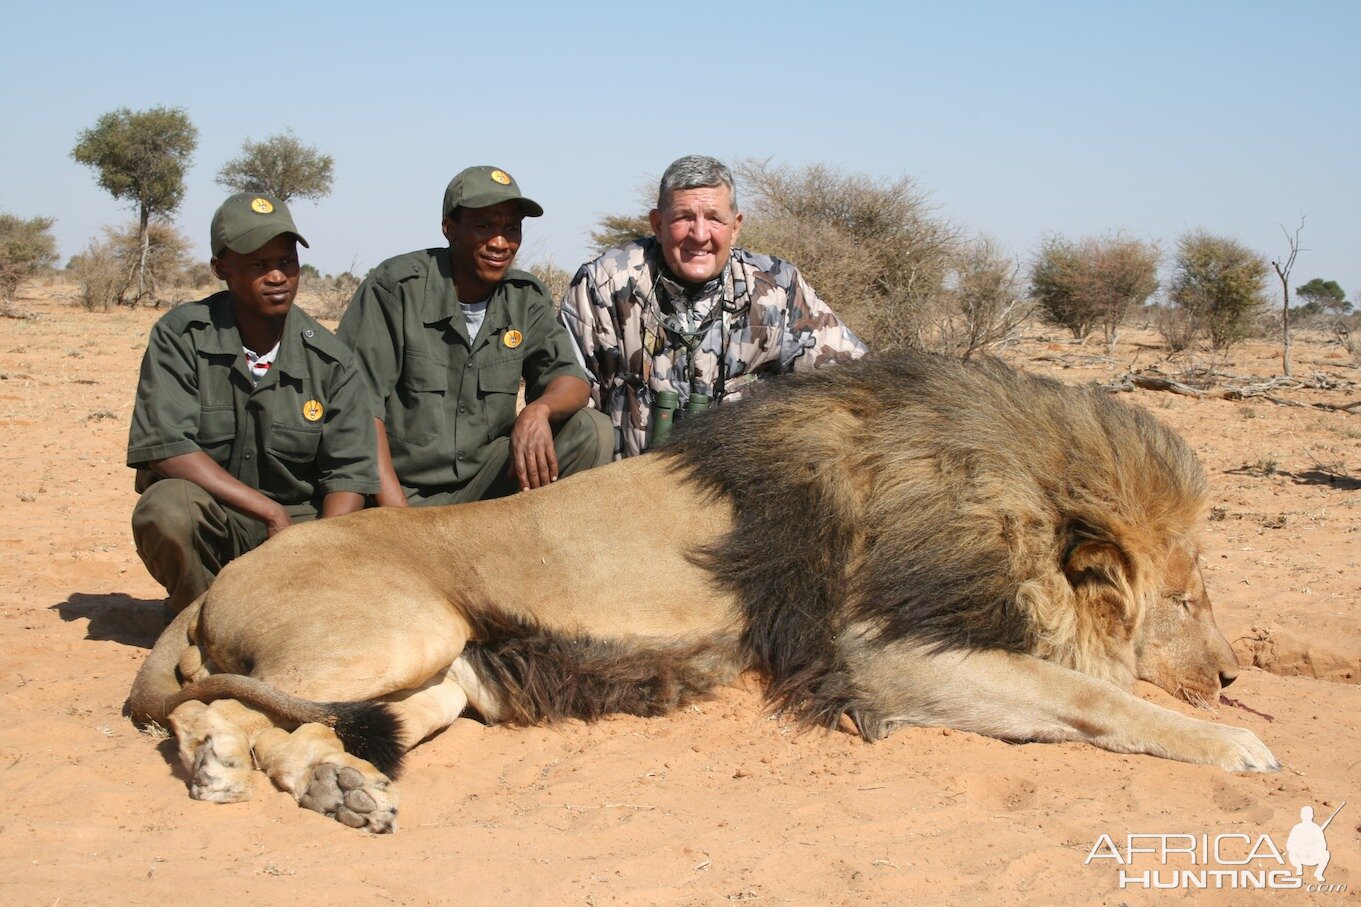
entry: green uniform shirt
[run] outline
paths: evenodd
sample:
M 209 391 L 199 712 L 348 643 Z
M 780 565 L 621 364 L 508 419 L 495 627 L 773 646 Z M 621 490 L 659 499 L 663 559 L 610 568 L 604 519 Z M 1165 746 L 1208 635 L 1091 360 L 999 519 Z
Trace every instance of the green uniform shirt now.
M 319 503 L 326 494 L 344 491 L 370 494 L 378 491 L 373 413 L 352 353 L 296 304 L 287 313 L 276 361 L 256 386 L 249 374 L 228 291 L 223 291 L 201 301 L 180 305 L 161 318 L 152 329 L 141 370 L 128 445 L 127 464 L 132 467 L 201 450 L 236 478 L 283 505 Z
M 588 380 L 575 355 L 565 329 L 556 320 L 553 304 L 542 284 L 529 273 L 513 270 L 493 289 L 479 336 L 469 339 L 456 292 L 447 247 L 402 254 L 383 263 L 362 283 L 340 322 L 338 337 L 354 350 L 368 382 L 375 411 L 384 415 L 395 472 L 403 486 L 429 493 L 455 489 L 471 479 L 487 459 L 490 441 L 509 435 L 515 421 L 518 383 L 523 376 L 528 402 L 537 399 L 556 376 L 569 375 Z

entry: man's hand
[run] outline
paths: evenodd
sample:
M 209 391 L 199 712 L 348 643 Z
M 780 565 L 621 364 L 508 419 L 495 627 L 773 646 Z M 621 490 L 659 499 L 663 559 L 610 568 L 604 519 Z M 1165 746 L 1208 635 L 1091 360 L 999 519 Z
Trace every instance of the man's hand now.
M 271 500 L 272 507 L 268 516 L 264 519 L 267 529 L 267 537 L 272 538 L 292 525 L 292 518 L 286 508 Z
M 507 470 L 507 476 L 516 480 L 523 491 L 544 486 L 558 479 L 558 467 L 551 426 L 568 418 L 585 406 L 589 396 L 589 383 L 571 375 L 560 375 L 549 382 L 540 396 L 526 405 L 517 418 L 510 436 L 510 459 Z
M 549 407 L 540 400 L 525 406 L 515 421 L 510 437 L 510 459 L 507 472 L 509 477 L 516 479 L 522 491 L 540 487 L 555 481 L 558 476 L 558 466 L 549 417 L 550 413 Z
M 221 467 L 204 452 L 196 451 L 166 459 L 150 461 L 147 465 L 159 476 L 187 480 L 201 487 L 223 505 L 265 524 L 270 538 L 292 524 L 291 516 L 283 506 L 256 489 L 244 484 Z

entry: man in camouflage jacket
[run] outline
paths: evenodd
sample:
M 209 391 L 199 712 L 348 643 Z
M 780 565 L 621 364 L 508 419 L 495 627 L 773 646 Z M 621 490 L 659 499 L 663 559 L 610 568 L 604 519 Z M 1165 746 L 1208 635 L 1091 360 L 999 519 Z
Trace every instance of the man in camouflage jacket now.
M 561 317 L 577 345 L 592 380 L 591 405 L 609 416 L 615 428 L 615 459 L 636 455 L 649 447 L 658 392 L 675 391 L 683 414 L 693 398 L 719 403 L 735 400 L 750 382 L 774 374 L 807 370 L 864 356 L 866 347 L 814 292 L 794 266 L 782 260 L 732 247 L 742 222 L 730 170 L 712 157 L 688 156 L 675 161 L 662 176 L 657 207 L 649 213 L 654 235 L 608 251 L 579 269 L 562 303 Z

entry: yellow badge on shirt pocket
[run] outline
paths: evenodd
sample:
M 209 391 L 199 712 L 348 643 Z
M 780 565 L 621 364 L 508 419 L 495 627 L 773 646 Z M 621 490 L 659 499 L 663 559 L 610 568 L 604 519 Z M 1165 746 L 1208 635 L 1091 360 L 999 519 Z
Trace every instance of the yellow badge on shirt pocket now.
M 506 347 L 512 349 L 519 347 L 523 341 L 523 334 L 517 330 L 512 329 L 505 332 L 503 336 L 503 342 Z
M 324 413 L 324 406 L 318 401 L 314 399 L 306 401 L 302 408 L 302 414 L 305 419 L 310 422 L 316 422 L 320 420 Z

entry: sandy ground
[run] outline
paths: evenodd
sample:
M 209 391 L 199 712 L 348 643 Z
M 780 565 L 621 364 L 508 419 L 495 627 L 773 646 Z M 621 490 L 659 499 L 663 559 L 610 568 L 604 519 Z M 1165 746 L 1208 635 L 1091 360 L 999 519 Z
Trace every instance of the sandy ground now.
M 950 730 L 910 729 L 870 747 L 851 735 L 801 732 L 765 715 L 756 689 L 733 689 L 675 716 L 510 731 L 463 720 L 413 752 L 403 782 L 400 830 L 394 836 L 368 837 L 298 807 L 259 775 L 252 802 L 219 807 L 190 800 L 170 744 L 139 732 L 119 713 L 131 679 L 159 629 L 161 592 L 137 560 L 127 525 L 135 494 L 123 455 L 136 375 L 153 311 L 83 312 L 58 284 L 32 287 L 18 301 L 41 319 L 0 322 L 0 705 L 0 903 L 16 904 L 262 901 L 400 903 L 518 900 L 533 903 L 878 903 L 1011 900 L 1073 904 L 1140 903 L 1153 895 L 1120 885 L 1116 861 L 1087 858 L 1103 833 L 1123 847 L 1128 833 L 1268 836 L 1281 852 L 1303 805 L 1324 817 L 1348 800 L 1326 835 L 1333 856 L 1326 881 L 1344 892 L 1175 891 L 1165 894 L 1214 903 L 1354 900 L 1361 885 L 1361 570 L 1361 415 L 1140 391 L 1125 396 L 1183 432 L 1205 461 L 1216 509 L 1206 531 L 1208 577 L 1221 625 L 1248 667 L 1228 693 L 1255 712 L 1223 706 L 1216 719 L 1256 731 L 1285 764 L 1280 774 L 1246 775 L 1069 745 L 1013 745 Z M 1036 331 L 1006 358 L 1073 383 L 1108 377 L 1161 359 L 1152 334 L 1134 331 L 1110 358 Z M 1319 338 L 1296 347 L 1296 374 L 1326 373 L 1346 383 L 1361 380 L 1343 352 Z M 1276 375 L 1277 352 L 1261 343 L 1238 350 L 1226 368 L 1239 375 Z M 1283 390 L 1285 400 L 1341 403 L 1361 395 L 1355 385 L 1335 391 Z M 1142 685 L 1141 696 L 1189 712 L 1157 689 Z M 1129 872 L 1160 868 L 1156 857 L 1140 856 Z M 1224 857 L 1243 856 L 1243 842 L 1225 839 Z M 1192 868 L 1188 856 L 1173 857 L 1166 869 Z

